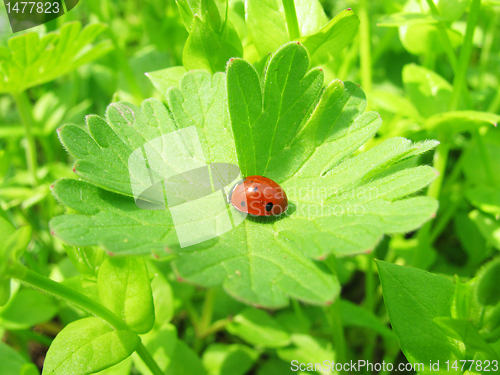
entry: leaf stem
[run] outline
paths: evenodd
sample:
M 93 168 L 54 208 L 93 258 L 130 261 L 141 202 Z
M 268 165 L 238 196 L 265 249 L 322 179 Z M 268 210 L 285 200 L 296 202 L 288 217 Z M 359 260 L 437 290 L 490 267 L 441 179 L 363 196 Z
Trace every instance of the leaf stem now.
M 360 21 L 360 55 L 361 77 L 361 85 L 366 93 L 370 93 L 372 86 L 372 72 L 371 49 L 370 22 L 368 12 L 368 4 L 367 0 L 360 0 L 359 6 L 359 10 L 358 14 Z
M 359 39 L 355 38 L 352 43 L 348 51 L 344 56 L 342 63 L 339 68 L 338 73 L 338 77 L 343 80 L 348 80 L 348 75 L 351 70 L 351 67 L 354 60 L 357 56 L 359 49 Z
M 449 109 L 452 110 L 456 110 L 458 106 L 459 101 L 462 90 L 466 84 L 466 76 L 471 54 L 473 43 L 473 37 L 475 28 L 477 24 L 481 4 L 481 0 L 472 0 L 468 17 L 467 18 L 467 26 L 463 44 L 458 61 L 457 70 L 453 82 L 453 89 Z
M 343 325 L 340 313 L 341 309 L 340 304 L 340 295 L 330 307 L 327 315 L 328 315 L 332 331 L 332 336 L 336 353 L 336 362 L 341 363 L 345 363 L 347 358 L 346 357 L 346 343 L 345 341 Z
M 487 111 L 490 112 L 495 113 L 499 113 L 500 111 L 500 90 L 498 90 L 497 89 L 496 94 L 492 101 L 488 107 Z
M 496 27 L 500 21 L 500 14 L 493 13 L 489 18 L 483 40 L 483 46 L 481 49 L 479 63 L 480 71 L 480 75 L 479 73 L 481 87 L 484 89 L 488 80 L 486 73 L 489 64 L 491 60 L 492 50 L 494 44 Z
M 136 352 L 151 372 L 154 375 L 163 375 L 163 373 L 154 359 L 143 344 L 142 342 L 141 342 L 136 349 Z
M 336 354 L 335 362 L 341 363 L 345 363 L 347 358 L 346 351 L 346 343 L 344 335 L 344 330 L 340 312 L 341 312 L 340 300 L 340 296 L 337 296 L 333 304 L 325 309 L 326 316 L 331 328 L 331 332 Z M 336 269 L 336 259 L 334 255 L 330 255 L 325 261 L 325 265 L 327 265 L 334 275 L 337 273 Z
M 217 332 L 225 328 L 227 324 L 228 324 L 233 320 L 230 318 L 224 318 L 226 319 L 221 319 L 215 322 L 203 332 L 203 338 L 208 337 L 208 336 Z
M 491 186 L 495 186 L 495 179 L 493 170 L 488 153 L 488 151 L 483 139 L 478 129 L 475 129 L 473 133 L 475 140 L 479 150 L 481 160 L 484 166 L 486 174 L 488 181 Z
M 286 20 L 288 28 L 289 36 L 290 40 L 294 40 L 300 38 L 300 33 L 296 11 L 294 3 L 294 0 L 283 0 L 283 4 L 285 12 Z
M 124 330 L 129 330 L 129 329 L 125 322 L 105 307 L 92 299 L 74 290 L 35 272 L 19 264 L 14 264 L 11 269 L 11 277 L 18 280 L 23 283 L 65 300 L 90 313 L 103 319 L 117 329 Z
M 439 175 L 430 185 L 427 192 L 427 196 L 432 197 L 439 200 L 441 189 L 446 168 L 449 150 L 448 143 L 445 141 L 438 146 L 435 152 L 433 164 Z M 417 235 L 418 241 L 418 245 L 415 249 L 413 255 L 413 266 L 417 267 L 421 267 L 426 260 L 425 258 L 428 253 L 428 247 L 433 243 L 430 241 L 432 221 L 428 221 L 420 228 Z
M 35 122 L 30 102 L 25 91 L 21 92 L 12 94 L 17 105 L 19 111 L 23 120 L 24 125 L 25 129 L 25 134 L 27 139 L 28 145 L 26 152 L 27 163 L 28 169 L 31 175 L 32 179 L 33 187 L 38 185 L 37 171 L 38 167 L 37 160 L 37 152 L 35 138 L 33 134 L 33 129 L 35 126 Z
M 212 318 L 215 299 L 215 293 L 214 289 L 209 289 L 206 291 L 204 303 L 202 309 L 202 313 L 199 322 L 199 334 L 204 336 L 205 331 L 209 328 Z
M 446 229 L 446 227 L 458 208 L 460 203 L 462 203 L 462 199 L 460 199 L 448 204 L 444 212 L 439 216 L 439 220 L 437 220 L 434 226 L 430 232 L 429 239 L 429 243 L 434 243 L 442 232 Z
M 453 49 L 452 43 L 446 30 L 446 25 L 443 21 L 439 21 L 437 25 L 439 34 L 441 39 L 447 56 L 449 60 L 452 67 L 454 73 L 456 74 L 457 64 L 457 58 Z M 432 14 L 438 17 L 440 16 L 439 10 L 437 8 L 433 0 L 426 0 L 431 10 Z
M 374 49 L 372 55 L 372 65 L 376 64 L 380 58 L 387 49 L 393 45 L 393 40 L 398 33 L 398 28 L 394 27 L 390 28 L 389 28 L 380 41 Z
M 367 310 L 371 313 L 375 313 L 375 301 L 374 294 L 375 290 L 374 257 L 374 251 L 371 251 L 366 257 L 367 263 L 367 267 L 365 277 L 365 296 L 364 301 L 366 310 Z M 366 335 L 366 342 L 365 349 L 362 357 L 369 361 L 372 361 L 373 352 L 375 341 L 376 335 L 372 331 L 368 331 Z
M 101 318 L 117 329 L 122 330 L 130 330 L 126 323 L 111 311 L 99 303 L 88 297 L 76 291 L 37 273 L 25 267 L 18 263 L 16 263 L 11 266 L 10 276 L 29 286 L 65 300 L 81 309 Z M 162 371 L 142 343 L 135 349 L 137 353 L 148 367 L 151 372 L 155 375 L 162 375 Z
M 367 262 L 367 266 L 365 282 L 365 308 L 371 312 L 375 311 L 374 310 L 374 294 L 373 296 L 374 290 L 374 269 L 373 265 L 374 259 L 374 251 L 371 251 L 366 257 Z
M 435 180 L 431 184 L 426 195 L 439 200 L 439 197 L 443 180 L 446 169 L 447 159 L 448 159 L 449 147 L 446 141 L 437 147 L 434 157 L 433 163 L 435 168 L 439 174 Z

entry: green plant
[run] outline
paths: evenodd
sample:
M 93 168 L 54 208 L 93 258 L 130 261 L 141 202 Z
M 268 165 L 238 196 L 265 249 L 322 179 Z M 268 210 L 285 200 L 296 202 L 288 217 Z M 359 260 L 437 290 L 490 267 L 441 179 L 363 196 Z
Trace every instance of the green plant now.
M 388 374 L 410 366 L 420 374 L 443 373 L 475 374 L 496 372 L 500 355 L 498 269 L 500 197 L 499 75 L 498 2 L 491 0 L 434 0 L 331 2 L 312 0 L 148 0 L 144 2 L 114 2 L 89 0 L 44 27 L 49 33 L 36 31 L 0 42 L 0 81 L 0 124 L 0 328 L 0 355 L 6 374 L 139 374 L 218 374 L 222 375 L 354 372 Z M 175 201 L 184 203 L 181 220 L 167 188 L 156 197 L 148 188 L 185 170 L 222 164 L 237 166 L 242 176 L 264 175 L 278 182 L 288 194 L 289 210 L 280 217 L 244 217 L 221 201 L 220 182 L 226 195 L 234 182 L 213 174 L 207 200 L 190 201 L 190 188 L 176 192 Z M 185 247 L 180 238 L 186 233 L 195 244 Z M 23 157 L 22 138 L 27 137 L 28 158 Z M 81 20 L 102 22 L 79 29 Z M 95 42 L 104 29 L 110 41 Z M 338 369 L 333 365 L 353 363 L 359 367 Z M 365 364 L 385 364 L 379 371 Z

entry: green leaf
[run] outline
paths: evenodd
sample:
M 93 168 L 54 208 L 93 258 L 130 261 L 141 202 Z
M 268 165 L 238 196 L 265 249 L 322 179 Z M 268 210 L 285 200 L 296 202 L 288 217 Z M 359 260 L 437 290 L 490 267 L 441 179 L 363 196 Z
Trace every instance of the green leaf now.
M 263 93 L 261 89 L 260 80 L 254 68 L 243 59 L 235 59 L 228 64 L 227 79 L 229 108 L 240 167 L 244 176 L 259 174 L 268 175 L 271 179 L 276 177 L 268 173 L 273 170 L 265 165 L 273 162 L 271 155 L 284 151 L 286 146 L 294 137 L 304 121 L 305 115 L 309 113 L 316 102 L 322 88 L 323 80 L 323 73 L 318 68 L 308 72 L 308 65 L 307 51 L 296 44 L 288 44 L 273 56 L 267 68 Z M 273 164 L 283 165 L 283 156 Z
M 187 71 L 184 66 L 176 66 L 157 71 L 146 73 L 146 75 L 151 81 L 157 90 L 161 93 L 166 93 L 170 87 L 175 87 L 179 88 L 180 82 L 183 76 Z
M 425 117 L 429 117 L 436 114 L 447 111 L 451 97 L 452 85 L 436 73 L 426 68 L 413 64 L 407 64 L 403 69 L 403 81 L 406 93 L 417 108 L 421 115 Z
M 232 334 L 238 336 L 251 344 L 269 348 L 277 348 L 287 346 L 290 342 L 290 336 L 280 324 L 266 312 L 262 310 L 249 308 L 244 310 L 234 317 L 231 323 L 227 326 L 227 330 Z
M 167 211 L 152 211 L 140 209 L 131 198 L 104 190 L 85 182 L 71 179 L 63 179 L 54 183 L 53 192 L 62 203 L 81 213 L 55 217 L 50 223 L 53 233 L 67 242 L 77 246 L 88 246 L 101 245 L 112 255 L 149 254 L 154 251 L 165 255 L 165 247 L 174 243 L 175 239 L 173 231 L 173 223 Z M 113 184 L 117 181 L 109 181 Z
M 382 18 L 382 19 L 377 22 L 377 26 L 384 27 L 396 27 L 405 25 L 426 24 L 433 24 L 439 22 L 439 18 L 435 16 L 429 14 L 419 13 L 411 13 L 401 12 L 399 13 L 394 13 Z
M 484 305 L 497 305 L 500 301 L 500 289 L 499 291 L 500 284 L 500 258 L 498 258 L 490 262 L 489 262 L 480 270 L 476 276 L 475 290 L 478 302 Z
M 104 260 L 106 256 L 103 250 L 96 247 L 82 247 L 66 246 L 65 249 L 67 254 L 73 265 L 79 272 L 85 276 L 89 276 L 92 278 L 97 276 L 97 272 L 100 265 Z
M 335 361 L 336 356 L 332 347 L 332 343 L 321 338 L 317 338 L 307 334 L 294 334 L 292 337 L 292 345 L 285 348 L 281 348 L 276 351 L 279 358 L 289 363 L 294 362 L 309 364 L 319 363 L 323 364 L 325 360 L 331 361 Z M 329 370 L 325 367 L 323 367 L 325 373 Z M 308 368 L 308 371 L 312 371 L 313 369 Z
M 174 325 L 165 322 L 160 327 L 156 327 L 147 334 L 140 336 L 146 348 L 162 371 L 165 372 L 171 363 L 178 360 L 175 356 L 176 346 L 179 341 L 177 337 L 177 331 Z M 148 367 L 144 363 L 135 353 L 133 356 L 134 364 L 142 375 L 147 375 L 152 374 Z M 198 358 L 196 358 L 198 363 L 200 362 Z
M 290 363 L 274 358 L 271 358 L 263 363 L 258 369 L 257 375 L 266 375 L 285 374 L 290 373 L 291 369 Z M 298 371 L 297 374 L 300 375 L 304 375 L 308 373 L 303 371 Z
M 484 135 L 480 133 L 480 139 L 473 137 L 467 147 L 463 156 L 463 170 L 467 180 L 471 185 L 482 186 L 492 186 L 496 188 L 500 187 L 500 174 L 495 172 L 500 170 L 500 133 L 494 128 L 488 127 Z
M 2 67 L 0 74 L 0 93 L 16 93 L 55 79 L 71 71 L 80 66 L 96 59 L 110 51 L 111 45 L 108 40 L 92 45 L 97 36 L 105 30 L 106 26 L 102 24 L 91 24 L 82 29 L 80 22 L 70 22 L 64 24 L 57 33 L 50 33 L 40 38 L 38 33 L 32 32 L 10 38 L 9 43 L 9 49 L 5 50 L 5 55 L 1 57 Z
M 467 199 L 470 203 L 484 212 L 493 215 L 500 215 L 500 191 L 496 188 L 490 186 L 483 185 L 471 187 L 465 190 L 465 195 Z
M 342 321 L 344 326 L 368 328 L 378 333 L 387 338 L 394 339 L 394 332 L 385 325 L 371 312 L 347 300 L 342 299 L 340 302 L 340 308 Z
M 478 129 L 482 126 L 489 125 L 497 126 L 500 121 L 500 116 L 489 112 L 469 111 L 451 111 L 453 112 L 448 112 L 436 114 L 426 120 L 424 127 L 434 134 L 446 135 L 448 136 L 466 131 L 470 132 Z
M 434 24 L 424 23 L 399 26 L 399 34 L 401 42 L 407 51 L 415 55 L 438 55 L 446 52 L 441 37 L 438 26 Z M 452 47 L 456 48 L 460 46 L 462 39 L 462 34 L 455 30 L 446 27 L 445 31 L 447 34 Z
M 477 210 L 474 210 L 469 213 L 469 217 L 476 225 L 479 230 L 483 236 L 491 245 L 500 250 L 500 221 L 499 219 L 483 213 Z
M 270 59 L 263 78 L 245 61 L 235 58 L 228 66 L 227 75 L 195 71 L 189 72 L 181 79 L 180 88 L 170 88 L 165 94 L 168 108 L 155 99 L 146 100 L 140 108 L 126 103 L 115 103 L 108 107 L 105 119 L 88 115 L 85 128 L 66 124 L 59 133 L 63 145 L 76 157 L 75 172 L 86 181 L 62 180 L 54 184 L 54 196 L 71 210 L 67 214 L 53 219 L 50 224 L 54 234 L 77 246 L 100 245 L 115 255 L 154 253 L 162 257 L 173 251 L 176 255 L 173 266 L 180 279 L 209 287 L 220 285 L 232 296 L 247 303 L 274 308 L 286 305 L 290 297 L 316 304 L 331 302 L 339 293 L 338 279 L 317 260 L 333 252 L 339 255 L 353 255 L 372 249 L 385 233 L 402 233 L 416 229 L 436 212 L 437 202 L 430 198 L 413 196 L 436 177 L 435 170 L 429 167 L 403 168 L 405 161 L 438 145 L 434 140 L 414 144 L 403 138 L 389 139 L 367 151 L 358 153 L 358 149 L 376 133 L 381 121 L 379 115 L 372 112 L 362 113 L 366 105 L 364 93 L 357 85 L 336 80 L 323 89 L 323 74 L 318 68 L 308 72 L 309 61 L 303 45 L 291 43 L 284 46 Z M 212 203 L 193 201 L 183 207 L 186 221 L 174 227 L 174 208 L 167 208 L 162 194 L 155 211 L 139 208 L 133 198 L 135 192 L 149 188 L 152 183 L 210 163 L 236 163 L 244 175 L 257 174 L 266 175 L 281 184 L 287 192 L 291 209 L 281 218 L 244 218 L 225 204 L 207 206 Z M 229 222 L 228 231 L 198 244 L 180 248 L 179 233 L 195 237 L 205 225 L 224 226 L 224 216 Z M 175 150 L 164 140 L 178 133 L 184 134 L 176 143 Z M 152 177 L 147 169 L 136 171 L 144 161 L 142 150 L 146 150 Z M 136 200 L 140 207 L 145 202 L 141 198 Z M 176 153 L 187 156 L 180 159 Z
M 197 374 L 202 375 L 206 374 L 201 361 L 194 351 L 182 340 L 178 340 L 176 345 L 175 350 L 172 356 L 172 360 L 170 364 L 165 372 L 165 375 L 188 375 Z
M 453 282 L 441 276 L 418 269 L 391 264 L 379 260 L 377 264 L 385 302 L 392 327 L 398 338 L 401 349 L 410 363 L 428 363 L 428 361 L 445 363 L 447 360 L 451 361 L 463 359 L 458 343 L 448 338 L 433 319 L 440 317 L 451 317 L 451 307 L 455 288 Z M 421 374 L 429 374 L 434 373 L 447 374 L 446 368 L 440 367 L 440 372 L 431 372 L 427 365 Z
M 116 258 L 112 257 L 105 260 L 100 266 L 97 280 L 97 284 L 100 300 L 102 304 L 124 320 L 127 325 L 134 331 L 138 333 L 147 333 L 153 327 L 155 316 L 151 287 L 148 270 L 143 259 L 135 257 L 128 257 Z
M 183 50 L 183 65 L 187 70 L 198 69 L 205 69 L 212 73 L 224 71 L 227 61 L 231 58 L 243 56 L 241 42 L 234 28 L 228 23 L 222 35 L 215 32 L 209 24 L 197 16 L 195 16 L 191 31 Z
M 203 364 L 209 375 L 244 375 L 252 366 L 259 356 L 257 351 L 247 346 L 238 344 L 227 345 L 227 344 L 214 343 L 207 347 L 203 354 L 202 360 Z
M 317 32 L 324 26 L 328 23 L 328 18 L 326 15 L 322 5 L 320 1 L 316 0 L 294 0 L 295 9 L 299 26 L 300 34 L 304 36 L 311 35 Z
M 390 112 L 412 119 L 418 119 L 420 116 L 415 106 L 408 98 L 393 92 L 389 90 L 378 89 L 374 89 L 370 98 L 371 102 L 381 108 Z
M 187 31 L 191 31 L 193 20 L 195 14 L 201 14 L 201 1 L 176 0 L 177 5 L 183 22 L 185 27 L 186 27 Z
M 231 22 L 227 19 L 228 11 L 228 4 L 227 0 L 198 0 L 192 1 L 178 0 L 177 4 L 186 27 L 189 32 L 189 36 L 184 46 L 182 57 L 184 67 L 188 70 L 193 69 L 205 69 L 213 73 L 220 71 L 224 71 L 226 63 L 230 58 L 242 56 L 243 52 L 241 41 L 236 31 Z
M 470 3 L 470 0 L 440 0 L 436 2 L 436 5 L 440 15 L 447 21 L 455 21 L 459 19 L 462 15 Z
M 3 240 L 0 244 L 0 306 L 3 306 L 10 299 L 10 282 L 9 269 L 12 264 L 16 262 L 26 249 L 31 240 L 31 227 L 22 227 L 17 230 L 6 220 L 0 216 L 0 234 L 2 232 Z
M 24 374 L 29 375 L 38 374 L 38 370 L 34 364 L 30 363 L 20 354 L 12 348 L 6 344 L 0 341 L 0 363 L 2 363 L 2 375 L 17 375 Z
M 311 35 L 304 36 L 298 39 L 307 49 L 311 58 L 311 63 L 314 65 L 323 64 L 335 58 L 343 48 L 351 43 L 357 33 L 358 26 L 360 21 L 350 8 L 339 13 L 331 20 L 319 31 Z
M 170 284 L 166 278 L 156 267 L 152 262 L 148 262 L 148 270 L 154 275 L 151 281 L 151 287 L 154 301 L 155 319 L 155 326 L 160 327 L 171 320 L 174 315 L 174 298 L 172 289 Z
M 50 321 L 57 313 L 59 309 L 58 305 L 53 298 L 36 290 L 23 288 L 18 291 L 0 311 L 0 325 L 11 330 L 16 330 L 29 329 L 38 324 Z
M 130 358 L 130 357 L 111 367 L 97 373 L 94 374 L 97 375 L 129 375 L 131 371 L 131 366 L 132 362 Z
M 472 356 L 477 352 L 482 352 L 487 358 L 499 360 L 495 352 L 484 340 L 479 334 L 477 330 L 469 320 L 463 320 L 453 319 L 450 317 L 436 317 L 435 321 L 449 336 L 455 340 L 460 341 L 464 344 L 469 355 Z
M 269 53 L 276 51 L 282 45 L 288 41 L 288 36 L 284 12 L 281 8 L 282 4 L 276 0 L 248 0 L 245 11 L 245 17 L 249 35 L 255 46 L 260 56 L 264 56 Z
M 352 41 L 356 33 L 359 21 L 350 9 L 341 12 L 329 22 L 319 1 L 313 0 L 295 0 L 295 8 L 300 32 L 302 37 L 297 39 L 307 47 L 311 57 L 312 64 L 316 65 L 325 63 L 335 57 L 338 52 Z M 246 21 L 250 37 L 260 57 L 275 51 L 289 40 L 284 9 L 281 1 L 273 0 L 251 0 L 247 2 L 246 13 Z
M 211 151 L 204 154 L 207 162 L 237 163 L 227 111 L 225 88 L 225 78 L 223 74 L 216 74 L 212 77 L 206 72 L 199 71 L 186 74 L 181 81 L 180 88 L 172 88 L 166 94 L 170 112 L 160 101 L 153 99 L 144 100 L 140 108 L 128 103 L 121 102 L 112 104 L 107 108 L 106 119 L 93 115 L 87 116 L 85 129 L 71 124 L 62 127 L 59 132 L 62 143 L 78 160 L 75 164 L 76 173 L 100 187 L 133 197 L 128 165 L 129 159 L 132 152 L 147 142 L 179 129 L 195 125 L 204 151 L 208 151 L 208 145 L 212 145 Z M 191 166 L 187 160 L 179 166 L 182 160 L 176 159 L 173 163 L 164 152 L 159 157 L 168 158 L 160 161 L 170 167 L 174 172 Z M 82 202 L 76 210 L 91 213 L 92 208 L 84 209 Z M 145 183 L 139 179 L 138 183 Z
M 120 362 L 132 354 L 140 343 L 140 338 L 131 331 L 115 330 L 102 319 L 94 317 L 81 319 L 69 324 L 57 335 L 49 349 L 44 364 L 43 375 L 54 374 L 60 374 L 87 375 L 102 370 Z

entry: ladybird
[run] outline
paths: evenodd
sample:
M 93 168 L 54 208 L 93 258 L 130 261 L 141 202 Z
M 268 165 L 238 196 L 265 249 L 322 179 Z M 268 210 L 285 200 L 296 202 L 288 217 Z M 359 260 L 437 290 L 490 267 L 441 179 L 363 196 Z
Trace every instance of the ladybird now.
M 254 175 L 255 176 L 249 176 L 235 185 L 232 190 L 230 200 L 232 205 L 238 210 L 245 213 L 256 216 L 276 216 L 285 212 L 288 207 L 288 202 L 286 194 L 283 188 L 276 182 L 266 177 Z

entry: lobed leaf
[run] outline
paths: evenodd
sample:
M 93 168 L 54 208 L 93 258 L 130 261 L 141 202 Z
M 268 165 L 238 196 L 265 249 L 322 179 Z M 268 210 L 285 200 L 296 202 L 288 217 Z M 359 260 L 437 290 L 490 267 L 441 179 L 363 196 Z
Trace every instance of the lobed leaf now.
M 93 45 L 94 39 L 105 30 L 106 26 L 102 24 L 91 24 L 82 29 L 80 22 L 70 22 L 63 25 L 57 33 L 50 33 L 41 37 L 35 32 L 28 33 L 9 39 L 9 48 L 0 52 L 0 93 L 16 93 L 52 80 L 109 52 L 112 47 L 108 40 L 103 41 Z
M 390 139 L 365 152 L 356 151 L 375 134 L 381 123 L 380 116 L 373 112 L 363 113 L 367 100 L 358 85 L 334 81 L 323 89 L 323 72 L 317 68 L 308 72 L 309 60 L 305 48 L 299 43 L 288 43 L 270 58 L 262 78 L 245 60 L 235 59 L 229 62 L 226 75 L 194 71 L 186 73 L 177 88 L 173 87 L 162 93 L 167 99 L 167 107 L 153 99 L 146 100 L 140 108 L 127 103 L 109 105 L 105 119 L 88 115 L 85 128 L 66 124 L 59 132 L 62 143 L 76 157 L 75 170 L 85 181 L 61 180 L 54 184 L 54 195 L 71 210 L 67 215 L 54 218 L 51 222 L 52 231 L 67 242 L 81 246 L 101 245 L 114 255 L 175 252 L 176 257 L 172 264 L 180 279 L 206 286 L 222 285 L 230 295 L 247 303 L 274 308 L 286 305 L 290 297 L 316 304 L 325 304 L 337 297 L 340 287 L 338 281 L 324 265 L 310 258 L 321 259 L 331 253 L 349 255 L 371 250 L 385 233 L 402 233 L 416 229 L 436 212 L 437 202 L 430 198 L 413 196 L 437 176 L 431 167 L 416 167 L 405 171 L 403 162 L 435 147 L 438 142 L 426 141 L 414 144 L 403 138 Z M 154 211 L 139 208 L 133 198 L 135 189 L 187 170 L 202 166 L 208 163 L 237 163 L 243 175 L 258 174 L 272 178 L 285 188 L 290 202 L 289 212 L 279 218 L 243 218 L 224 204 L 217 206 L 205 201 L 184 202 L 185 224 L 174 226 L 173 208 L 164 206 Z M 223 226 L 227 213 L 233 217 L 228 229 L 209 240 L 187 247 L 179 247 L 179 231 L 194 225 L 195 231 L 188 232 L 192 238 L 206 225 Z M 194 127 L 195 132 L 179 137 L 181 159 L 164 149 L 169 146 L 155 140 L 173 132 Z M 129 159 L 130 155 L 147 143 L 148 162 L 153 175 L 129 172 L 144 158 Z M 188 199 L 184 188 L 177 198 Z

